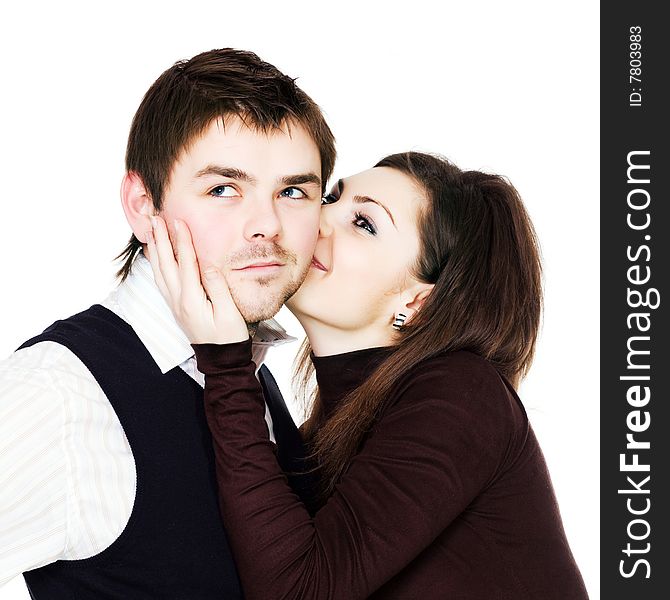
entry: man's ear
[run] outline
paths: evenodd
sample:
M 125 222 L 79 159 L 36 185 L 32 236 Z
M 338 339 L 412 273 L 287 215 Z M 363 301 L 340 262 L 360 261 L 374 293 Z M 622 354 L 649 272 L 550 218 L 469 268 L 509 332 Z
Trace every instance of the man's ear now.
M 147 243 L 147 232 L 151 230 L 150 216 L 154 213 L 153 203 L 140 176 L 134 172 L 127 172 L 123 178 L 121 186 L 121 202 L 127 220 L 136 238 L 143 243 Z

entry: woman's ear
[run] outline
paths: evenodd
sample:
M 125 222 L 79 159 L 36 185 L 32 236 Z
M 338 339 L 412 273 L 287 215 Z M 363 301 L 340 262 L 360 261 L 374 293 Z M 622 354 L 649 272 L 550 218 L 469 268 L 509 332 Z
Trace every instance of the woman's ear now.
M 416 311 L 420 309 L 422 305 L 425 300 L 430 294 L 434 288 L 434 284 L 426 284 L 422 283 L 417 286 L 414 290 L 414 296 L 406 305 L 407 308 Z
M 407 317 L 405 322 L 409 322 L 416 313 L 421 307 L 426 298 L 430 295 L 434 287 L 434 284 L 418 283 L 402 293 L 402 300 L 404 304 L 403 308 L 397 313 L 403 313 Z
M 127 172 L 123 178 L 121 186 L 121 200 L 123 209 L 127 220 L 136 238 L 143 243 L 147 243 L 147 232 L 151 231 L 151 226 L 150 217 L 154 212 L 153 203 L 140 176 L 134 172 Z

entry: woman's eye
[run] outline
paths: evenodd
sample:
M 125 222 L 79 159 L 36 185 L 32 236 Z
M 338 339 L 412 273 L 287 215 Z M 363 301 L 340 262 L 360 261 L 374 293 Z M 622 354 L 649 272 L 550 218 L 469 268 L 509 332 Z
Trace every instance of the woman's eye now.
M 215 197 L 223 198 L 234 197 L 239 195 L 237 190 L 233 186 L 229 185 L 219 185 L 210 190 L 209 194 Z
M 359 228 L 364 229 L 373 235 L 376 235 L 377 231 L 375 226 L 373 222 L 365 216 L 360 213 L 356 213 L 353 222 L 354 226 Z
M 330 193 L 322 197 L 322 205 L 332 204 L 338 200 L 337 196 L 334 195 L 336 194 Z
M 283 190 L 280 194 L 280 196 L 295 199 L 304 199 L 308 197 L 301 189 L 294 187 L 290 187 Z

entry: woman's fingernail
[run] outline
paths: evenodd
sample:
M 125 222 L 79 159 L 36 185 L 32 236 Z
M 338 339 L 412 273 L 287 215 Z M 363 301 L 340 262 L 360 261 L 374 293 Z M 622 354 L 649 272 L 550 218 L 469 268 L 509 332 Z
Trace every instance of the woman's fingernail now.
M 155 228 L 157 224 L 157 218 L 153 215 L 151 215 L 150 218 L 151 223 L 153 228 Z
M 180 228 L 179 222 L 176 218 L 173 222 L 173 224 L 175 231 L 179 231 L 179 226 Z
M 209 269 L 203 272 L 205 278 L 211 280 L 217 277 L 218 273 L 216 269 Z

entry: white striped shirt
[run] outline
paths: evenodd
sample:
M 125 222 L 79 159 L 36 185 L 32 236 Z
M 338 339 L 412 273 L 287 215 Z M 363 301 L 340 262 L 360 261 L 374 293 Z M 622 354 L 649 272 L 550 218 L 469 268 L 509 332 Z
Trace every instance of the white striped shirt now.
M 94 556 L 112 544 L 126 526 L 134 503 L 136 480 L 135 463 L 121 424 L 102 390 L 85 366 L 70 350 L 55 342 L 41 342 L 16 352 L 0 364 L 0 585 L 21 573 L 61 559 L 72 560 Z M 128 278 L 114 290 L 102 304 L 130 324 L 164 374 L 178 365 L 202 386 L 205 378 L 197 369 L 191 346 L 176 322 L 155 284 L 149 262 L 140 254 Z M 275 320 L 260 323 L 253 345 L 254 362 L 260 366 L 269 347 L 293 340 Z M 271 422 L 266 410 L 271 439 Z

